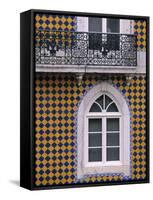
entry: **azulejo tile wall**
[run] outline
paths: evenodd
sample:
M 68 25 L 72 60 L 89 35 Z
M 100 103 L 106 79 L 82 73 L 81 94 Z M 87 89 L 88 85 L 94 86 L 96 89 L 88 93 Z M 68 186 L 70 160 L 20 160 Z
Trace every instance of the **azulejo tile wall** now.
M 135 20 L 134 23 L 134 34 L 138 35 L 137 36 L 137 46 L 138 50 L 145 50 L 146 48 L 146 21 L 144 20 Z
M 76 177 L 77 167 L 77 159 L 76 126 L 76 116 L 78 108 L 78 105 L 81 99 L 90 89 L 100 82 L 103 82 L 97 76 L 86 76 L 83 80 L 81 85 L 79 87 L 75 78 L 71 75 L 56 75 L 37 73 L 35 88 L 36 105 L 35 110 L 36 123 L 35 130 L 35 185 L 40 186 L 79 183 Z M 146 175 L 146 135 L 145 126 L 146 114 L 145 110 L 146 82 L 145 77 L 139 76 L 141 77 L 133 77 L 128 84 L 125 78 L 119 77 L 118 78 L 112 77 L 110 78 L 112 83 L 124 96 L 128 100 L 131 113 L 131 136 L 132 142 L 131 147 L 131 170 L 132 174 L 131 179 L 136 180 L 145 179 Z M 94 175 L 89 177 L 85 177 L 82 181 L 83 183 L 108 182 L 122 180 L 126 179 L 121 175 Z
M 76 18 L 75 16 L 59 15 L 40 14 L 36 14 L 35 19 L 35 26 L 36 30 L 43 31 L 41 30 L 52 31 L 72 31 L 72 32 L 76 30 Z
M 62 45 L 63 47 L 66 45 L 73 45 L 74 43 L 73 38 L 73 34 L 70 33 L 76 31 L 77 24 L 76 21 L 77 21 L 75 16 L 59 15 L 40 14 L 36 14 L 35 19 L 35 33 L 36 31 L 35 40 L 36 41 L 35 45 L 39 47 L 39 45 L 43 43 L 44 37 L 46 45 L 49 44 L 53 47 L 55 47 L 55 46 L 60 48 Z M 49 34 L 48 34 L 50 31 L 50 37 Z M 54 39 L 55 37 L 56 39 L 56 40 Z M 52 42 L 52 43 L 49 42 L 53 41 Z

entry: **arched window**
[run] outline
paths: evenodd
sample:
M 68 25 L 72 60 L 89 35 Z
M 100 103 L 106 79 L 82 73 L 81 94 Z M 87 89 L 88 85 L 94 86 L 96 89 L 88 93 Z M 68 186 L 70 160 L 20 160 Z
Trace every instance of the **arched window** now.
M 119 161 L 120 159 L 120 122 L 121 114 L 118 109 L 116 104 L 108 95 L 104 94 L 103 94 L 95 100 L 86 116 L 87 118 L 88 134 L 86 139 L 88 144 L 88 148 L 87 157 L 88 162 L 97 162 L 105 164 L 110 161 Z
M 126 175 L 130 175 L 130 116 L 129 109 L 127 103 L 125 99 L 119 91 L 114 88 L 110 83 L 103 82 L 90 90 L 83 99 L 81 103 L 78 111 L 77 140 L 78 159 L 77 174 L 78 178 L 82 178 L 85 175 L 93 174 L 116 173 L 121 173 Z

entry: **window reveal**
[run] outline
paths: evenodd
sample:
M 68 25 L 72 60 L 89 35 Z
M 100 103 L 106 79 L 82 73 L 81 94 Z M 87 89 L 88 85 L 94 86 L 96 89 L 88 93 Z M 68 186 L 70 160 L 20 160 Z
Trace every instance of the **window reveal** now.
M 102 161 L 102 119 L 89 119 L 88 142 L 88 156 L 89 154 L 88 159 L 88 161 L 91 162 L 98 161 Z

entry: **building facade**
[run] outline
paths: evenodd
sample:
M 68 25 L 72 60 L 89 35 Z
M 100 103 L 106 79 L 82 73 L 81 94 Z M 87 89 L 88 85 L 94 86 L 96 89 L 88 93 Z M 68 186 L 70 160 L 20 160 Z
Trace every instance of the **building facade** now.
M 40 14 L 35 14 L 35 61 L 36 65 L 35 94 L 35 186 L 41 186 L 68 184 L 109 182 L 135 180 L 142 180 L 146 178 L 146 21 L 144 20 L 75 16 Z

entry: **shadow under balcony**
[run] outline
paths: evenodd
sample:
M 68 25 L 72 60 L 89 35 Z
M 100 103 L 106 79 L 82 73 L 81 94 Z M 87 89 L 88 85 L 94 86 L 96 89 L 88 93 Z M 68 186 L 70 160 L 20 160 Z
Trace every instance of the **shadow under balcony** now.
M 36 31 L 35 42 L 35 54 L 36 72 L 74 72 L 85 73 L 83 72 L 92 73 L 131 73 L 135 71 L 137 64 L 137 58 L 136 35 L 128 34 L 102 33 L 76 32 L 50 31 Z

